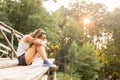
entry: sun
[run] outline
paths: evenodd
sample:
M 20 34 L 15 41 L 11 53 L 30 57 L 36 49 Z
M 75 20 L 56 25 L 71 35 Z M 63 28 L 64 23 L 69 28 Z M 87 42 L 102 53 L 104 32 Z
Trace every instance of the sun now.
M 84 24 L 89 24 L 90 23 L 90 19 L 88 18 L 84 18 L 83 21 Z

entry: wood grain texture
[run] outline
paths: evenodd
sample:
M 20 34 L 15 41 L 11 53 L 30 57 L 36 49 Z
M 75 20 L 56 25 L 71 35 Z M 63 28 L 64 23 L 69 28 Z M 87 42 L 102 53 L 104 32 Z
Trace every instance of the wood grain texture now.
M 0 80 L 39 80 L 49 69 L 49 67 L 43 67 L 42 64 L 43 63 L 42 59 L 38 58 L 40 59 L 36 59 L 33 63 L 32 65 L 28 66 L 17 66 L 5 68 L 0 69 Z M 49 59 L 49 60 L 52 64 L 54 61 L 54 59 Z M 10 60 L 5 60 L 8 61 Z M 3 61 L 5 61 L 4 59 Z

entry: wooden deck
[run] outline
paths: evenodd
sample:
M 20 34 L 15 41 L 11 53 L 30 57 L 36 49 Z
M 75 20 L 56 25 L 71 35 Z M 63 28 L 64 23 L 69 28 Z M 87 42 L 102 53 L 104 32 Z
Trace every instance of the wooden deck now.
M 4 68 L 13 67 L 18 65 L 18 60 L 15 58 L 12 59 L 8 58 L 0 58 L 0 69 Z
M 49 75 L 50 68 L 48 67 L 43 67 L 42 65 L 43 61 L 39 58 L 35 60 L 32 65 L 28 66 L 18 66 L 17 63 L 18 63 L 17 59 L 10 60 L 8 59 L 2 60 L 4 59 L 0 59 L 0 69 L 1 67 L 0 72 L 0 80 L 50 80 L 48 75 Z M 49 59 L 49 61 L 53 63 L 54 61 L 54 59 Z M 55 78 L 51 80 L 55 80 L 56 80 L 56 74 L 54 77 Z

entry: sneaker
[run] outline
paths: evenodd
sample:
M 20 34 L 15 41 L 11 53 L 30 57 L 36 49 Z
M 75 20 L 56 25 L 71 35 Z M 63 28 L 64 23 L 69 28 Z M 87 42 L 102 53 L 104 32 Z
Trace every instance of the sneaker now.
M 43 66 L 48 67 L 55 67 L 57 66 L 51 63 L 47 60 L 45 60 L 44 59 Z

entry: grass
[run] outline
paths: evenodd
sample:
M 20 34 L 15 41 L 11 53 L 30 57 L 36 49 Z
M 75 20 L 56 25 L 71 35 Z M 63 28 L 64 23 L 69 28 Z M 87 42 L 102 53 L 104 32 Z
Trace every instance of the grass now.
M 57 79 L 60 80 L 70 80 L 70 77 L 67 73 L 57 72 Z
M 58 72 L 57 73 L 57 80 L 77 80 L 81 80 L 79 78 L 75 78 L 74 76 L 74 79 L 73 78 L 73 76 L 72 78 L 68 73 Z

